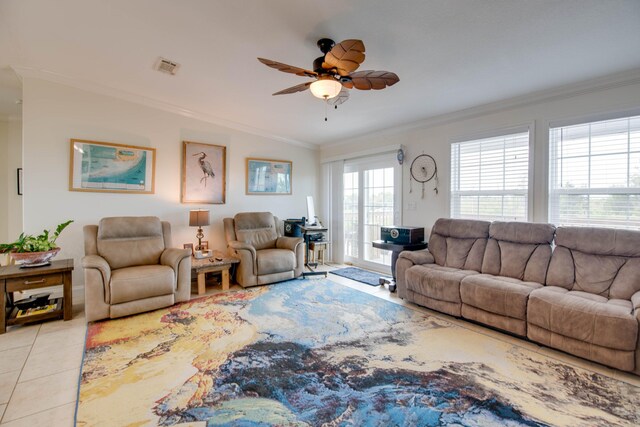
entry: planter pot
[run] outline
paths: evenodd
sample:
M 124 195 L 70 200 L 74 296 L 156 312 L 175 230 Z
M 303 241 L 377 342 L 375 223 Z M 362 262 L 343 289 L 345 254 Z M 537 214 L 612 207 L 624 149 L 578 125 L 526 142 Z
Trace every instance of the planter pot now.
M 55 257 L 61 249 L 60 248 L 56 248 L 51 250 L 43 252 L 22 252 L 24 253 L 12 252 L 10 254 L 11 258 L 16 262 L 24 266 L 36 266 L 45 265 L 49 263 L 51 259 Z

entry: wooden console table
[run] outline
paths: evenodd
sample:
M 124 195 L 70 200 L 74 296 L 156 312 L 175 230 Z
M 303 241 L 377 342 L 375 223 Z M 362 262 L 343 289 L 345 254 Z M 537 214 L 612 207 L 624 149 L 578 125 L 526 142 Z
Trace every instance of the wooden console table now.
M 388 250 L 392 252 L 391 264 L 391 269 L 393 281 L 389 286 L 389 292 L 395 292 L 396 288 L 396 272 L 395 268 L 398 256 L 402 251 L 412 251 L 424 249 L 428 247 L 428 244 L 425 242 L 409 244 L 392 243 L 388 243 L 382 240 L 375 240 L 372 242 L 372 246 L 379 249 Z
M 72 319 L 72 272 L 74 268 L 73 259 L 53 260 L 49 266 L 29 268 L 22 268 L 18 265 L 0 267 L 0 304 L 4 314 L 0 318 L 0 334 L 6 333 L 6 326 L 11 325 L 63 317 L 65 321 Z M 57 285 L 63 285 L 63 292 L 62 307 L 51 312 L 16 318 L 17 309 L 13 308 L 13 292 L 37 289 Z M 11 310 L 7 311 L 8 305 Z
M 205 292 L 205 277 L 206 273 L 221 272 L 222 278 L 222 290 L 228 290 L 230 285 L 230 276 L 229 271 L 232 266 L 240 262 L 239 259 L 226 255 L 219 251 L 214 251 L 213 257 L 198 259 L 192 256 L 192 272 L 197 273 L 198 295 L 203 295 Z M 216 258 L 222 259 L 217 261 Z

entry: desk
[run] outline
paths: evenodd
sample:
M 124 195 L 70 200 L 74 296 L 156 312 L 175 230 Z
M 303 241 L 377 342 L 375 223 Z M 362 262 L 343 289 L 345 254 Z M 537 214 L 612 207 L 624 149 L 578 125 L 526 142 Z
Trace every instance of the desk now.
M 230 285 L 230 280 L 229 269 L 235 264 L 239 263 L 239 259 L 226 255 L 219 251 L 214 251 L 213 256 L 200 259 L 192 258 L 191 270 L 197 274 L 198 295 L 204 295 L 206 286 L 205 279 L 205 273 L 220 272 L 222 276 L 222 290 L 228 290 Z M 222 259 L 217 262 L 216 257 Z
M 0 318 L 0 334 L 6 333 L 6 326 L 11 325 L 63 317 L 65 321 L 72 319 L 72 272 L 74 268 L 73 259 L 53 260 L 50 265 L 46 266 L 29 268 L 22 268 L 18 265 L 0 267 L 0 304 L 2 311 Z M 51 312 L 16 318 L 17 311 L 14 307 L 8 314 L 6 308 L 8 302 L 11 307 L 13 303 L 13 292 L 29 290 L 52 286 L 63 285 L 63 295 L 61 307 Z
M 388 243 L 382 240 L 374 240 L 371 245 L 375 248 L 392 251 L 391 267 L 393 282 L 389 287 L 389 292 L 395 292 L 396 288 L 396 278 L 395 267 L 399 253 L 406 250 L 412 251 L 419 250 L 427 248 L 428 244 L 425 242 L 413 244 L 406 244 Z
M 305 244 L 305 267 L 310 271 L 303 271 L 303 277 L 321 275 L 327 276 L 327 271 L 322 272 L 313 270 L 317 267 L 317 263 L 309 263 L 309 257 L 310 235 L 323 234 L 329 230 L 325 227 L 311 226 L 299 226 L 302 233 Z

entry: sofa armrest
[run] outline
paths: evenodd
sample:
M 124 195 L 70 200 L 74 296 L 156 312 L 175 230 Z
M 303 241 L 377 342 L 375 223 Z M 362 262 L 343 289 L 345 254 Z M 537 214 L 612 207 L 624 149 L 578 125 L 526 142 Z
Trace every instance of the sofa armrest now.
M 435 263 L 434 256 L 426 249 L 423 250 L 413 251 L 404 251 L 399 254 L 399 258 L 409 259 L 414 265 L 427 264 L 431 264 Z
M 192 252 L 188 249 L 168 248 L 164 250 L 161 256 L 160 261 L 162 265 L 171 267 L 177 274 L 180 262 L 186 258 L 190 258 Z
M 252 245 L 242 242 L 233 240 L 235 241 L 228 241 L 227 244 L 231 254 L 240 258 L 240 264 L 239 268 L 244 271 L 237 273 L 247 275 L 251 274 L 253 275 L 257 275 L 257 256 L 256 249 Z
M 287 249 L 296 252 L 296 248 L 303 243 L 303 239 L 300 237 L 288 237 L 282 236 L 277 238 L 276 244 L 276 248 L 281 249 Z
M 254 259 L 256 258 L 256 249 L 251 245 L 243 242 L 237 241 L 228 241 L 227 243 L 229 248 L 230 248 L 235 251 L 249 251 Z
M 633 307 L 633 308 L 640 317 L 640 291 L 637 291 L 636 293 L 632 295 L 631 300 Z
M 84 269 L 94 269 L 98 270 L 101 274 L 103 281 L 106 287 L 110 283 L 111 269 L 109 265 L 106 260 L 102 257 L 98 255 L 87 255 L 82 258 L 82 265 Z

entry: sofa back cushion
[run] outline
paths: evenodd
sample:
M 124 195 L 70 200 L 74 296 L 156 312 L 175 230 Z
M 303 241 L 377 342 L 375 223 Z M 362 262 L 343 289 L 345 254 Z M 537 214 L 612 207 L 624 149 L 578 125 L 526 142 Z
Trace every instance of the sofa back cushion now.
M 489 231 L 489 238 L 483 260 L 482 267 L 482 273 L 509 277 L 531 282 L 544 283 L 552 251 L 551 244 L 554 237 L 555 227 L 550 224 L 513 222 L 492 222 Z
M 97 241 L 96 245 L 98 254 L 108 262 L 112 269 L 141 265 L 151 265 L 160 263 L 160 258 L 165 248 L 165 242 L 162 222 L 156 217 L 109 217 L 101 219 L 98 226 Z
M 558 227 L 556 234 L 556 247 L 553 253 L 549 267 L 546 284 L 561 287 L 575 291 L 581 291 L 603 296 L 612 299 L 630 299 L 632 295 L 640 289 L 640 231 L 583 227 Z
M 276 218 L 269 212 L 250 212 L 246 213 L 240 213 L 235 215 L 234 220 L 235 235 L 237 240 L 251 245 L 257 250 L 271 248 L 275 247 L 278 236 L 276 228 Z
M 455 219 L 439 218 L 433 226 L 429 240 L 429 251 L 433 254 L 436 264 L 443 266 L 477 271 L 481 270 L 483 256 L 488 238 L 490 222 L 484 221 Z

